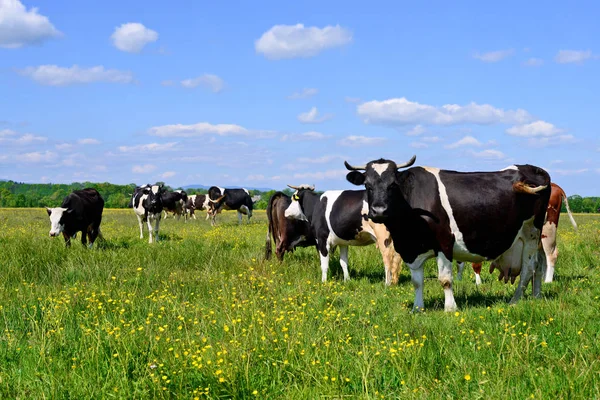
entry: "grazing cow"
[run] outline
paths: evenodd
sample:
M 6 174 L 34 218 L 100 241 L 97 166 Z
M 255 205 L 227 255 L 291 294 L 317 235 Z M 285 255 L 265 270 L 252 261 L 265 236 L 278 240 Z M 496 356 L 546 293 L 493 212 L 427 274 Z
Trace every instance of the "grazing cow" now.
M 134 211 L 138 219 L 140 231 L 140 238 L 143 239 L 143 222 L 147 222 L 149 237 L 149 243 L 153 243 L 153 233 L 152 222 L 155 221 L 154 234 L 157 242 L 159 239 L 159 226 L 161 217 L 163 210 L 162 194 L 166 191 L 162 185 L 143 185 L 135 189 L 132 202 Z
M 542 230 L 541 239 L 546 259 L 547 268 L 545 274 L 545 283 L 553 282 L 554 269 L 558 255 L 558 250 L 556 242 L 556 235 L 563 199 L 565 203 L 566 208 L 570 221 L 576 231 L 577 226 L 570 209 L 567 196 L 561 187 L 554 183 L 551 183 L 551 194 L 547 209 L 545 222 Z M 472 267 L 475 273 L 476 281 L 477 285 L 481 284 L 481 280 L 480 276 L 482 265 L 479 261 L 479 263 L 473 263 Z M 457 277 L 460 280 L 462 276 L 463 265 L 459 265 L 459 273 Z M 508 279 L 508 275 L 499 274 L 499 280 L 505 279 L 505 283 Z M 511 277 L 511 281 L 514 281 L 514 277 Z M 491 269 L 492 271 L 495 267 L 494 265 Z
M 278 260 L 283 261 L 285 252 L 293 252 L 296 247 L 306 247 L 316 245 L 315 239 L 312 234 L 310 224 L 306 221 L 287 219 L 284 214 L 286 210 L 292 202 L 291 197 L 282 192 L 278 191 L 270 197 L 267 206 L 266 212 L 268 220 L 268 229 L 266 239 L 265 259 L 269 260 L 272 252 L 271 241 L 271 234 L 275 247 L 275 252 Z
M 71 239 L 76 237 L 77 232 L 82 232 L 81 243 L 86 245 L 89 238 L 89 247 L 91 248 L 99 234 L 101 238 L 100 226 L 104 204 L 104 200 L 96 189 L 90 188 L 86 188 L 82 190 L 76 190 L 65 197 L 60 207 L 52 208 L 47 208 L 47 212 L 50 218 L 51 226 L 49 234 L 52 238 L 62 233 L 67 247 L 71 245 Z
M 316 241 L 316 246 L 320 256 L 322 275 L 322 282 L 326 282 L 330 255 L 339 245 L 340 251 L 340 262 L 343 272 L 345 281 L 349 280 L 348 263 L 348 246 L 362 246 L 376 243 L 382 255 L 385 268 L 385 284 L 397 283 L 401 258 L 395 251 L 388 231 L 383 224 L 375 223 L 366 216 L 367 211 L 366 190 L 353 191 L 345 190 L 327 191 L 320 195 L 314 192 L 314 186 L 303 185 L 296 187 L 287 185 L 296 191 L 292 197 L 292 201 L 284 213 L 286 218 L 305 221 L 309 223 Z
M 166 220 L 169 211 L 179 220 L 184 213 L 184 209 L 187 202 L 188 197 L 186 192 L 182 190 L 177 190 L 173 192 L 169 192 L 165 191 L 162 195 L 164 217 Z
M 249 221 L 252 216 L 253 206 L 253 202 L 247 189 L 226 189 L 214 186 L 213 186 L 208 190 L 209 202 L 210 204 L 208 213 L 212 218 L 211 225 L 216 225 L 216 215 L 223 210 L 237 210 L 238 218 L 238 223 L 241 224 L 242 220 L 242 214 L 246 214 Z
M 198 210 L 208 210 L 209 206 L 209 201 L 208 195 L 201 194 L 199 195 L 192 195 L 188 197 L 185 208 L 186 218 L 189 213 L 190 218 L 192 217 L 196 220 L 195 211 Z
M 384 223 L 390 232 L 396 249 L 410 268 L 415 293 L 414 310 L 424 309 L 423 291 L 424 277 L 423 265 L 425 260 L 436 257 L 438 266 L 438 278 L 444 289 L 446 311 L 452 311 L 457 309 L 452 289 L 452 260 L 478 262 L 491 259 L 507 274 L 520 275 L 520 282 L 510 303 L 518 301 L 529 282 L 533 277 L 533 293 L 536 298 L 541 292 L 541 280 L 545 262 L 540 243 L 540 236 L 550 195 L 550 177 L 544 169 L 529 165 L 514 165 L 497 172 L 475 172 L 467 173 L 443 170 L 427 167 L 415 167 L 402 171 L 398 169 L 412 166 L 416 159 L 414 155 L 411 160 L 400 165 L 391 160 L 379 159 L 362 166 L 354 167 L 345 162 L 348 173 L 347 180 L 356 185 L 366 185 L 368 201 L 368 215 L 373 221 Z

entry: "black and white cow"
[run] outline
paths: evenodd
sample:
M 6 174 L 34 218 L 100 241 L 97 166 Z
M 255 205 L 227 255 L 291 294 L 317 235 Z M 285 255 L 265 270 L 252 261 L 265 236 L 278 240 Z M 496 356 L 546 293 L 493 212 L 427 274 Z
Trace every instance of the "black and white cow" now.
M 208 194 L 210 207 L 208 212 L 211 217 L 211 225 L 216 225 L 216 215 L 223 210 L 236 210 L 238 215 L 238 223 L 241 224 L 242 220 L 242 214 L 247 215 L 248 223 L 252 216 L 253 204 L 250 194 L 247 189 L 227 189 L 215 186 L 209 188 Z
M 514 165 L 497 172 L 475 172 L 467 173 L 443 170 L 427 167 L 415 167 L 402 171 L 398 171 L 415 163 L 416 155 L 411 160 L 400 165 L 391 160 L 379 159 L 362 166 L 354 167 L 345 162 L 346 168 L 352 171 L 347 175 L 347 180 L 356 185 L 366 185 L 369 217 L 375 221 L 384 223 L 390 232 L 396 249 L 410 268 L 415 292 L 414 310 L 424 309 L 423 292 L 424 276 L 423 265 L 425 260 L 436 257 L 438 266 L 438 278 L 444 289 L 446 312 L 457 309 L 452 289 L 452 260 L 476 262 L 492 259 L 503 270 L 509 270 L 511 274 L 520 274 L 520 282 L 510 303 L 518 301 L 529 282 L 533 277 L 533 295 L 539 297 L 545 258 L 540 243 L 540 236 L 550 195 L 550 176 L 543 169 L 529 165 Z
M 89 247 L 91 248 L 97 237 L 101 237 L 100 226 L 104 204 L 104 200 L 96 189 L 90 188 L 86 188 L 82 190 L 76 190 L 66 196 L 61 205 L 61 207 L 47 208 L 47 212 L 50 218 L 51 226 L 49 234 L 52 238 L 62 233 L 67 247 L 70 247 L 71 238 L 75 238 L 78 231 L 82 233 L 81 241 L 84 246 L 89 238 Z
M 171 192 L 165 191 L 162 195 L 163 208 L 165 220 L 168 216 L 168 212 L 171 212 L 179 220 L 182 215 L 184 215 L 185 210 L 185 206 L 187 202 L 188 198 L 187 193 L 183 190 L 178 190 Z
M 198 195 L 192 195 L 188 196 L 188 200 L 187 200 L 185 208 L 186 218 L 188 217 L 188 213 L 190 218 L 192 217 L 196 220 L 195 211 L 198 210 L 209 210 L 209 199 L 208 195 L 202 194 Z M 208 220 L 208 214 L 207 217 Z
M 397 283 L 400 264 L 402 260 L 394 248 L 389 232 L 383 224 L 373 222 L 366 215 L 368 209 L 365 190 L 352 191 L 348 190 L 340 190 L 326 191 L 320 195 L 314 192 L 314 187 L 309 185 L 293 186 L 287 185 L 296 191 L 292 197 L 292 201 L 285 213 L 285 218 L 308 221 L 311 226 L 320 258 L 322 274 L 322 282 L 326 282 L 330 255 L 336 247 L 340 247 L 340 262 L 344 276 L 344 280 L 349 280 L 348 263 L 348 246 L 363 246 L 376 243 L 382 255 L 385 269 L 385 284 Z
M 149 243 L 153 243 L 153 233 L 152 222 L 155 221 L 154 234 L 157 242 L 159 239 L 159 226 L 163 208 L 162 195 L 165 190 L 162 185 L 144 185 L 136 188 L 132 199 L 133 209 L 138 219 L 140 231 L 140 238 L 143 239 L 143 222 L 147 222 L 149 237 Z

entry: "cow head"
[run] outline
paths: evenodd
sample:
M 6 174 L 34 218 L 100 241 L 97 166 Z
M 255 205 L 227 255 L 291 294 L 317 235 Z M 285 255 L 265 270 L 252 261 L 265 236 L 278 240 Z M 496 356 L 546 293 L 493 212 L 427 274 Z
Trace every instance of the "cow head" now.
M 166 189 L 161 185 L 154 185 L 143 189 L 143 193 L 147 195 L 146 203 L 146 207 L 148 212 L 154 214 L 162 212 L 163 204 L 162 196 Z
M 310 192 L 314 191 L 314 185 L 305 185 L 295 186 L 289 185 L 287 186 L 295 190 L 294 194 L 292 196 L 292 201 L 285 211 L 284 216 L 289 219 L 305 221 L 309 221 L 308 220 L 303 209 L 303 202 L 302 200 L 305 194 L 310 191 Z
M 48 214 L 50 218 L 51 228 L 49 234 L 51 237 L 55 237 L 61 234 L 64 230 L 65 224 L 73 210 L 65 208 L 59 207 L 54 208 L 46 208 Z
M 349 182 L 358 185 L 364 185 L 367 191 L 367 198 L 369 206 L 368 217 L 374 221 L 380 223 L 392 215 L 392 211 L 391 204 L 396 204 L 401 193 L 396 189 L 399 189 L 398 182 L 399 169 L 409 167 L 414 164 L 417 156 L 413 156 L 409 161 L 398 165 L 394 161 L 382 159 L 372 161 L 365 165 L 361 166 L 352 166 L 345 161 L 345 167 L 352 172 L 349 172 L 346 177 Z

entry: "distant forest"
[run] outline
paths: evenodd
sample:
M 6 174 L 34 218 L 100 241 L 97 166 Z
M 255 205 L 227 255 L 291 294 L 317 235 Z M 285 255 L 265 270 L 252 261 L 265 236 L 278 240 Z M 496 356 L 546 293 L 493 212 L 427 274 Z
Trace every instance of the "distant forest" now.
M 95 188 L 101 195 L 105 202 L 105 208 L 127 208 L 136 184 L 118 185 L 107 183 L 77 182 L 69 184 L 34 184 L 22 183 L 11 181 L 0 181 L 0 207 L 56 207 L 60 205 L 65 197 L 74 190 L 78 190 L 88 187 Z M 266 209 L 268 200 L 275 190 L 264 192 L 256 190 L 249 190 L 251 196 L 259 196 L 262 198 L 255 203 L 255 209 Z M 186 189 L 187 195 L 196 194 L 204 194 L 208 191 L 204 189 Z M 172 187 L 165 185 L 168 190 L 176 190 L 182 188 Z M 289 195 L 293 194 L 290 189 L 283 190 Z M 160 184 L 164 182 L 156 182 Z
M 135 184 L 121 185 L 106 183 L 77 182 L 69 184 L 30 184 L 11 181 L 0 181 L 0 207 L 55 207 L 60 205 L 65 196 L 73 191 L 89 187 L 97 189 L 104 199 L 106 208 L 127 208 L 132 194 L 136 186 Z M 595 213 L 600 211 L 600 197 L 582 197 L 578 195 L 573 195 L 568 197 L 571 210 L 576 213 Z M 267 203 L 274 190 L 263 192 L 256 190 L 249 190 L 251 196 L 261 196 L 260 200 L 255 203 L 255 209 L 266 209 Z M 187 194 L 203 194 L 208 191 L 204 189 L 186 189 Z M 284 189 L 289 196 L 293 193 L 290 189 Z M 182 189 L 177 187 L 173 188 L 165 185 L 170 190 Z M 564 203 L 561 211 L 566 212 Z M 156 182 L 159 184 L 164 182 Z

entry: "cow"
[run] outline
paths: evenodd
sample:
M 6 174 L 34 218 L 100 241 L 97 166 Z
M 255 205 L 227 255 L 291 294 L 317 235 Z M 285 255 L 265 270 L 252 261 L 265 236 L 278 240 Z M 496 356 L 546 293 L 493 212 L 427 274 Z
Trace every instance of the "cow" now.
M 168 216 L 168 212 L 171 212 L 179 220 L 182 214 L 183 216 L 185 211 L 184 209 L 188 198 L 187 193 L 183 190 L 178 190 L 171 192 L 165 191 L 162 195 L 163 208 L 165 220 Z
M 143 185 L 136 188 L 132 198 L 133 209 L 138 219 L 140 231 L 140 239 L 143 239 L 143 222 L 146 222 L 148 227 L 149 243 L 153 243 L 153 233 L 152 222 L 155 222 L 154 235 L 157 242 L 159 239 L 159 229 L 160 221 L 163 210 L 163 203 L 162 196 L 165 191 L 164 187 L 161 185 Z
M 223 210 L 236 210 L 238 217 L 238 223 L 242 224 L 242 214 L 247 215 L 248 223 L 252 216 L 253 204 L 250 194 L 247 189 L 227 189 L 215 186 L 210 187 L 208 192 L 209 200 L 209 209 L 208 213 L 211 217 L 211 225 L 216 226 L 216 215 Z
M 71 243 L 71 238 L 76 238 L 77 232 L 82 232 L 81 243 L 85 246 L 89 238 L 89 247 L 91 248 L 98 236 L 102 237 L 100 227 L 104 205 L 104 200 L 96 189 L 90 188 L 86 188 L 82 190 L 76 190 L 65 197 L 60 207 L 50 208 L 46 208 L 51 224 L 49 235 L 53 237 L 57 236 L 62 233 L 65 240 L 66 247 L 70 247 Z
M 291 197 L 280 191 L 278 191 L 269 198 L 266 211 L 268 222 L 268 229 L 266 238 L 265 259 L 269 260 L 272 254 L 271 235 L 275 246 L 275 251 L 277 258 L 280 262 L 284 259 L 285 252 L 293 252 L 296 247 L 307 247 L 317 245 L 312 234 L 311 227 L 307 221 L 293 220 L 286 218 L 284 214 L 292 201 Z
M 520 275 L 520 281 L 511 302 L 516 303 L 529 283 L 533 278 L 533 296 L 538 297 L 541 292 L 541 280 L 545 262 L 541 248 L 540 238 L 550 195 L 550 177 L 546 171 L 538 167 L 529 165 L 513 165 L 498 172 L 459 172 L 427 167 L 415 167 L 400 171 L 415 164 L 416 155 L 407 162 L 399 164 L 387 159 L 378 159 L 361 166 L 352 166 L 346 162 L 347 180 L 356 185 L 364 185 L 367 190 L 368 216 L 375 222 L 384 223 L 390 232 L 396 249 L 410 268 L 412 281 L 415 290 L 414 311 L 424 310 L 423 290 L 424 280 L 423 264 L 428 258 L 437 258 L 439 280 L 445 292 L 445 312 L 457 310 L 452 288 L 452 260 L 478 262 L 493 259 L 505 274 Z
M 563 189 L 555 183 L 551 183 L 551 194 L 546 213 L 546 219 L 542 230 L 541 239 L 546 259 L 546 269 L 544 282 L 549 283 L 553 281 L 554 269 L 558 256 L 558 250 L 556 242 L 556 234 L 563 200 L 564 200 L 567 212 L 571 223 L 575 230 L 577 230 L 577 225 L 572 214 L 568 203 L 568 199 Z M 475 273 L 476 284 L 480 285 L 482 281 L 480 276 L 482 265 L 481 263 L 473 263 L 472 267 Z M 459 272 L 457 278 L 459 281 L 462 277 L 462 273 L 463 265 L 459 265 Z M 507 281 L 509 276 L 499 275 L 499 281 L 503 278 Z M 493 265 L 492 270 L 496 267 Z
M 366 190 L 336 190 L 326 191 L 320 195 L 314 192 L 314 186 L 305 185 L 297 186 L 288 186 L 295 190 L 291 203 L 285 211 L 284 217 L 297 220 L 306 221 L 310 224 L 316 243 L 316 247 L 320 257 L 322 274 L 322 282 L 326 282 L 330 255 L 336 247 L 340 247 L 340 264 L 342 268 L 345 282 L 350 279 L 348 269 L 348 246 L 362 246 L 376 243 L 382 255 L 385 269 L 385 281 L 386 285 L 397 283 L 400 264 L 402 260 L 395 250 L 388 231 L 383 224 L 375 223 L 366 216 L 367 211 Z
M 189 213 L 190 218 L 192 217 L 196 220 L 195 211 L 198 210 L 208 210 L 209 206 L 209 201 L 208 195 L 202 194 L 194 195 L 188 196 L 187 201 L 185 207 L 185 214 L 187 219 Z M 208 220 L 208 214 L 207 217 Z

